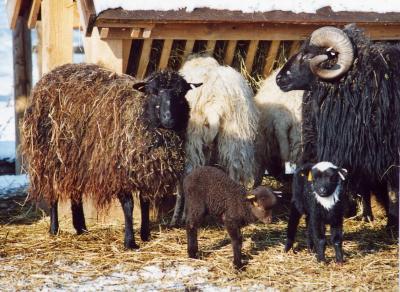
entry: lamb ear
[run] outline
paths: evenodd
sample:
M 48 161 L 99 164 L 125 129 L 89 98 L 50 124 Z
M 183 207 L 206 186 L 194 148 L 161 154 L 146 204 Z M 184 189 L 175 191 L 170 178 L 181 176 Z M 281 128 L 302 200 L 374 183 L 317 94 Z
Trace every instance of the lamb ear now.
M 134 89 L 139 91 L 145 93 L 147 82 L 140 82 L 136 83 L 132 86 L 133 88 Z
M 256 200 L 256 196 L 253 194 L 247 194 L 246 199 L 248 201 L 255 201 Z
M 343 168 L 341 168 L 338 172 L 339 175 L 342 180 L 345 181 L 346 177 L 348 173 L 347 169 Z

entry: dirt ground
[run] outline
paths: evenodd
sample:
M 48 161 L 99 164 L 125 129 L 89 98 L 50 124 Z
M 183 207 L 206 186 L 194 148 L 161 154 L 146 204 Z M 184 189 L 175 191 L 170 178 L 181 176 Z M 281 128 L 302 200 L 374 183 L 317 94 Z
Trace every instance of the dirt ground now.
M 290 252 L 286 254 L 283 251 L 287 221 L 287 200 L 282 202 L 280 208 L 276 213 L 275 222 L 269 225 L 255 224 L 243 229 L 244 242 L 242 251 L 246 262 L 245 270 L 238 272 L 232 268 L 232 252 L 229 237 L 221 226 L 216 225 L 204 226 L 199 235 L 199 246 L 202 253 L 201 259 L 197 260 L 188 259 L 186 253 L 186 234 L 183 228 L 168 229 L 165 220 L 152 224 L 152 241 L 142 243 L 137 233 L 136 240 L 141 249 L 127 252 L 123 247 L 123 225 L 111 225 L 89 224 L 89 233 L 79 236 L 75 235 L 71 221 L 63 221 L 60 225 L 61 232 L 56 236 L 48 235 L 49 218 L 27 205 L 21 206 L 22 199 L 13 199 L 10 203 L 0 205 L 0 237 L 0 291 L 42 290 L 61 291 L 119 291 L 123 290 L 184 291 L 273 291 L 277 290 L 314 291 L 399 291 L 399 264 L 398 241 L 384 229 L 386 221 L 382 210 L 374 203 L 375 222 L 369 223 L 350 218 L 344 221 L 344 241 L 345 263 L 341 265 L 335 264 L 332 245 L 327 247 L 327 263 L 318 263 L 306 249 L 304 223 L 303 219 L 297 238 L 296 253 Z M 139 229 L 140 218 L 135 218 L 135 228 Z

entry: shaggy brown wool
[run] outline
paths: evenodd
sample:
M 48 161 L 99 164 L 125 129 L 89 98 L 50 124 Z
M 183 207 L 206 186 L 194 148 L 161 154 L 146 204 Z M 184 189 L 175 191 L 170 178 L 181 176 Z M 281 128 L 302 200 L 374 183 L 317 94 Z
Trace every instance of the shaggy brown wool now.
M 131 87 L 136 82 L 132 77 L 125 75 L 118 75 L 95 65 L 81 64 L 68 64 L 55 69 L 40 80 L 33 90 L 30 99 L 30 104 L 22 124 L 23 143 L 21 147 L 22 153 L 26 160 L 31 183 L 29 191 L 30 198 L 36 200 L 44 198 L 48 203 L 68 198 L 78 200 L 81 195 L 92 196 L 99 207 L 103 209 L 118 193 L 134 192 L 139 193 L 146 200 L 155 200 L 173 192 L 177 179 L 183 169 L 183 157 L 182 140 L 174 132 L 161 129 L 149 129 L 142 116 L 145 96 Z

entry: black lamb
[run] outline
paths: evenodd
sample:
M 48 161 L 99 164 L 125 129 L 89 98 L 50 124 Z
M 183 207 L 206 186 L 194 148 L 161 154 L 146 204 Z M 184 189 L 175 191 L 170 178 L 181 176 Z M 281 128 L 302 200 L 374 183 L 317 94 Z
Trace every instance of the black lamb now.
M 318 261 L 325 261 L 325 249 L 326 245 L 325 232 L 325 225 L 329 223 L 331 230 L 331 240 L 335 250 L 336 258 L 336 262 L 341 263 L 343 259 L 342 243 L 343 239 L 342 231 L 343 221 L 343 209 L 344 189 L 343 187 L 347 170 L 338 167 L 329 162 L 320 162 L 316 164 L 306 164 L 297 169 L 293 177 L 292 191 L 293 195 L 287 232 L 287 239 L 285 247 L 285 252 L 287 252 L 292 248 L 298 224 L 302 214 L 306 214 L 307 236 L 307 244 L 310 251 L 315 250 Z

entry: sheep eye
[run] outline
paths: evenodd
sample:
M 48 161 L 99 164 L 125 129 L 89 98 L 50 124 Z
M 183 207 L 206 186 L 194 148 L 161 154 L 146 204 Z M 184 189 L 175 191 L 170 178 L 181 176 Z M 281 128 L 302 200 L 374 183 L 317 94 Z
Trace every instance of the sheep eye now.
M 160 108 L 160 105 L 156 105 L 155 108 L 158 109 Z

